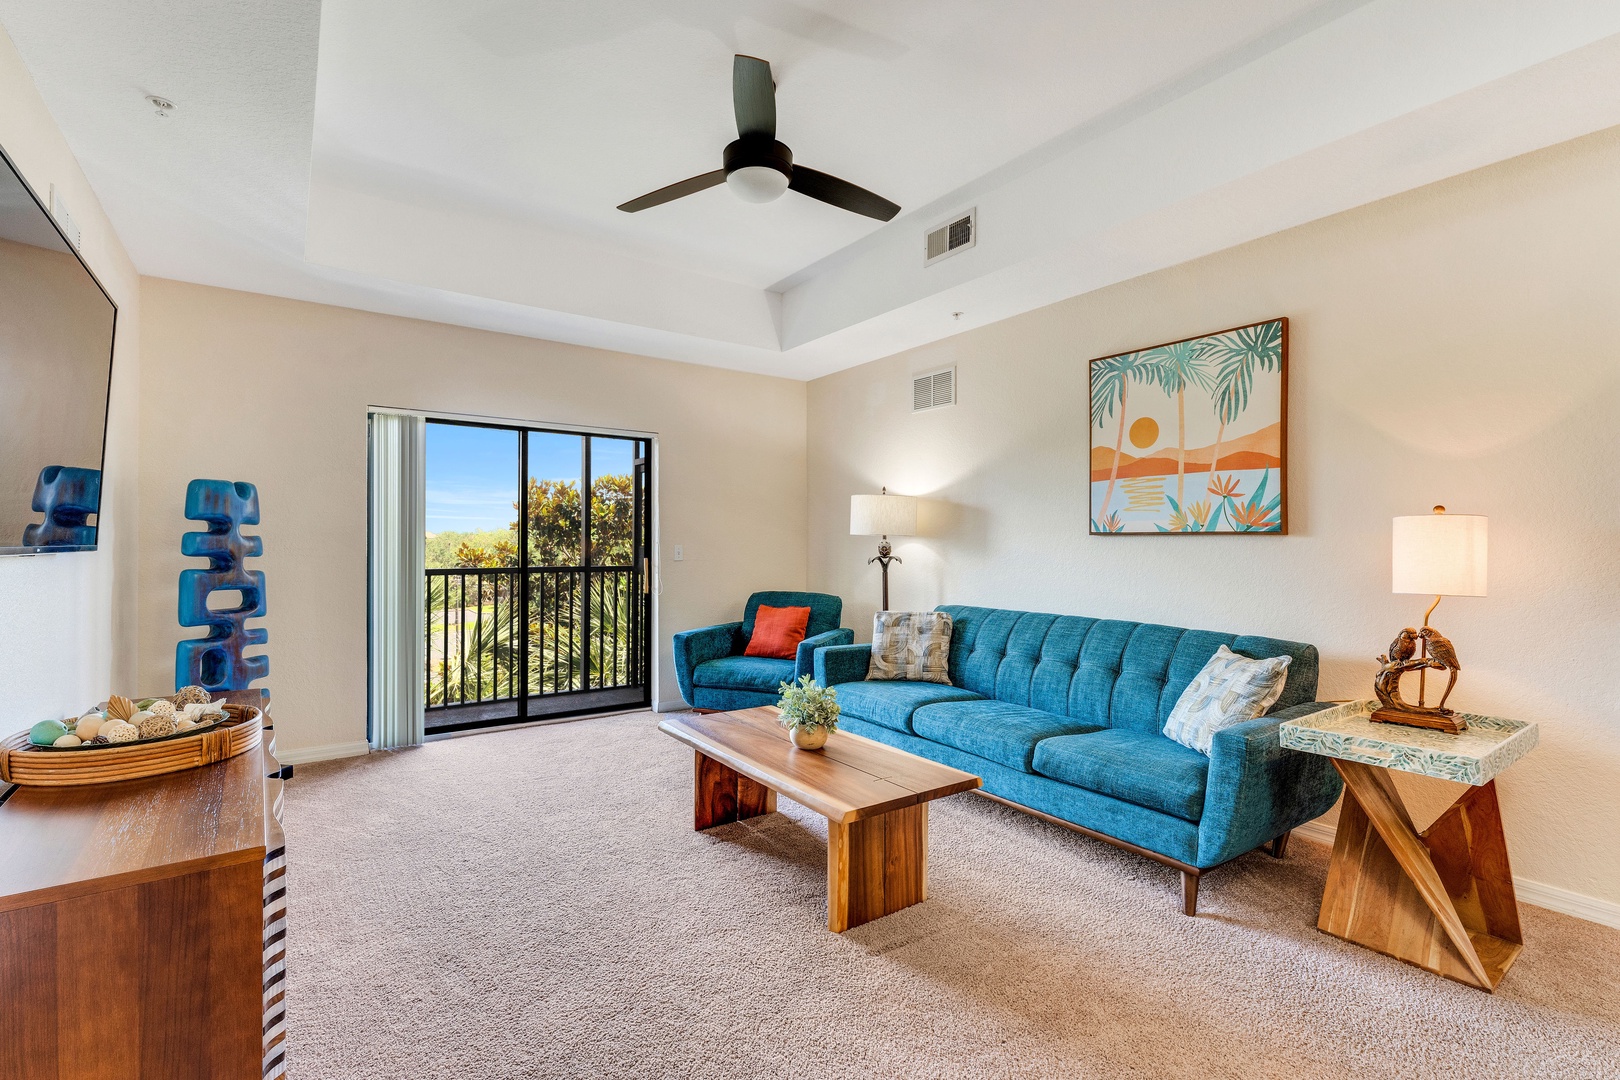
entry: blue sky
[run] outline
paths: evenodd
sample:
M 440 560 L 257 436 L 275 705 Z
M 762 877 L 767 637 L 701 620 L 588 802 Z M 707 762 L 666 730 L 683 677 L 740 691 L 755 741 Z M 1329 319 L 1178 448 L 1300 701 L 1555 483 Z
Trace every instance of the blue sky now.
M 513 431 L 429 422 L 427 428 L 426 528 L 427 532 L 505 530 L 517 518 L 513 506 L 518 497 L 518 433 Z M 538 432 L 530 433 L 530 473 L 538 479 L 578 481 L 581 470 L 581 436 Z M 630 472 L 635 447 L 631 440 L 593 437 L 593 472 L 597 475 Z

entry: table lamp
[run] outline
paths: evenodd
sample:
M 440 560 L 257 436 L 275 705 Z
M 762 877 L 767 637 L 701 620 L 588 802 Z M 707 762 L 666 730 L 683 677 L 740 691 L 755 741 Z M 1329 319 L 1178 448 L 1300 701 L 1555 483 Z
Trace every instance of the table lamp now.
M 885 486 L 879 495 L 851 495 L 850 534 L 854 536 L 877 535 L 881 537 L 877 555 L 867 563 L 878 562 L 882 570 L 882 611 L 889 608 L 888 585 L 888 569 L 891 562 L 898 563 L 903 561 L 894 556 L 887 537 L 915 535 L 917 523 L 917 501 L 916 497 L 888 494 Z
M 1467 724 L 1445 704 L 1457 681 L 1461 666 L 1450 641 L 1429 625 L 1429 618 L 1444 596 L 1486 596 L 1487 517 L 1447 514 L 1444 506 L 1435 506 L 1431 515 L 1401 516 L 1393 518 L 1393 593 L 1434 595 L 1421 629 L 1404 628 L 1391 645 L 1387 654 L 1378 657 L 1381 667 L 1373 686 L 1381 707 L 1373 711 L 1369 719 L 1460 733 Z M 1426 673 L 1430 669 L 1450 672 L 1447 687 L 1435 707 L 1426 704 Z M 1401 699 L 1399 683 L 1402 675 L 1415 669 L 1420 675 L 1419 701 L 1414 705 Z

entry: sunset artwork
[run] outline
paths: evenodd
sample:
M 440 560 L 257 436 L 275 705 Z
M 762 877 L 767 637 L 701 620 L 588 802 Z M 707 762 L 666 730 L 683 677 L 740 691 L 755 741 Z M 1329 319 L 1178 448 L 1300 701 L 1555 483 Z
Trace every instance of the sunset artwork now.
M 1287 319 L 1278 319 L 1090 361 L 1090 527 L 1092 534 L 1286 532 L 1285 482 Z

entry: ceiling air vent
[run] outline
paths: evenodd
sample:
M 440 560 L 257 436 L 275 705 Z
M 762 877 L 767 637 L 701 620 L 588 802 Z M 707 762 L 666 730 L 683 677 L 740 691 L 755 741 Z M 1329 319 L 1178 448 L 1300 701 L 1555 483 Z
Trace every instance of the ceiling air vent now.
M 925 267 L 973 246 L 976 242 L 976 208 L 957 216 L 927 233 L 925 239 Z
M 922 411 L 955 404 L 955 368 L 950 368 L 935 372 L 915 376 L 913 382 L 913 412 Z

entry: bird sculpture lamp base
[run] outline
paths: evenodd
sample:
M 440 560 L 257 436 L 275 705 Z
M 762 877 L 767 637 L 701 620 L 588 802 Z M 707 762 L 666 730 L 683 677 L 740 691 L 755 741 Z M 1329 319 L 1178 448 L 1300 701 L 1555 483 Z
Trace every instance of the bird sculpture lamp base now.
M 1419 712 L 1385 708 L 1379 708 L 1368 715 L 1371 722 L 1392 723 L 1443 731 L 1453 734 L 1459 734 L 1466 729 L 1466 723 L 1461 717 L 1450 710 L 1446 710 L 1444 716 L 1434 712 Z
M 1426 623 L 1420 630 L 1409 627 L 1399 633 L 1386 654 L 1377 657 L 1381 667 L 1374 681 L 1374 692 L 1381 706 L 1368 716 L 1372 722 L 1400 724 L 1459 734 L 1468 727 L 1463 717 L 1444 706 L 1458 680 L 1460 665 L 1451 641 Z M 1428 706 L 1425 701 L 1428 670 L 1449 672 L 1449 680 L 1437 706 Z M 1419 700 L 1415 705 L 1401 698 L 1400 679 L 1409 671 L 1418 671 L 1420 683 Z

